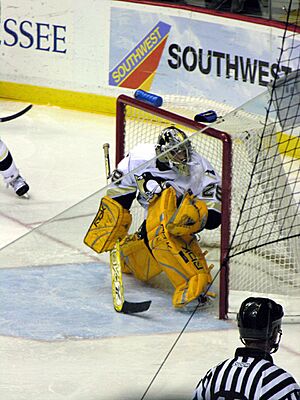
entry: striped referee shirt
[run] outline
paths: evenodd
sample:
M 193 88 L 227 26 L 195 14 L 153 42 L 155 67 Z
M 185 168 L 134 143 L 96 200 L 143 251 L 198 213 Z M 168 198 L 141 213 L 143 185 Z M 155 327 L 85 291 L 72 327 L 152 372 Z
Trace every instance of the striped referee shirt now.
M 202 378 L 194 392 L 193 400 L 300 400 L 300 389 L 294 378 L 288 373 L 275 365 L 270 354 L 258 349 L 248 348 L 244 348 L 238 348 L 235 353 L 235 357 L 222 362 L 208 371 L 206 375 Z

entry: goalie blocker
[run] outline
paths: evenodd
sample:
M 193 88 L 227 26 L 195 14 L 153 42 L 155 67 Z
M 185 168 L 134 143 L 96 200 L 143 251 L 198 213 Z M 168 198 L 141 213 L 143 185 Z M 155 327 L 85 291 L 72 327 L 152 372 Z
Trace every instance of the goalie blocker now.
M 101 201 L 98 211 L 84 239 L 84 243 L 96 252 L 100 253 L 113 250 L 114 246 L 119 239 L 123 239 L 127 233 L 131 224 L 132 218 L 130 212 L 122 207 L 119 203 L 108 196 L 104 196 Z

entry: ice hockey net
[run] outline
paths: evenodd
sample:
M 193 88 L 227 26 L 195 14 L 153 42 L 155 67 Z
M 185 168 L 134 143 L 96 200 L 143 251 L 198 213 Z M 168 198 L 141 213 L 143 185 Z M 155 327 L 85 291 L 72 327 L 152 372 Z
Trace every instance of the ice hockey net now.
M 297 187 L 299 183 L 299 161 L 293 157 L 291 146 L 297 148 L 297 138 L 289 140 L 289 144 L 279 141 L 278 124 L 272 123 L 265 127 L 265 117 L 248 112 L 247 107 L 231 110 L 227 106 L 203 99 L 180 98 L 164 99 L 165 108 L 156 108 L 128 96 L 122 95 L 117 99 L 117 111 L 116 164 L 120 161 L 127 152 L 139 143 L 156 143 L 158 135 L 163 128 L 172 124 L 184 130 L 189 136 L 195 149 L 211 162 L 222 178 L 222 227 L 214 231 L 202 231 L 199 237 L 201 247 L 209 250 L 208 261 L 215 263 L 214 274 L 220 269 L 219 282 L 219 318 L 226 318 L 229 312 L 236 312 L 242 300 L 249 295 L 270 296 L 284 305 L 286 315 L 297 316 L 300 308 L 299 233 L 300 229 Z M 212 128 L 193 121 L 194 114 L 213 108 L 220 115 L 224 115 Z M 132 211 L 134 223 L 131 230 L 137 230 L 143 219 L 143 212 L 140 206 L 133 206 Z M 253 164 L 257 167 L 253 175 Z

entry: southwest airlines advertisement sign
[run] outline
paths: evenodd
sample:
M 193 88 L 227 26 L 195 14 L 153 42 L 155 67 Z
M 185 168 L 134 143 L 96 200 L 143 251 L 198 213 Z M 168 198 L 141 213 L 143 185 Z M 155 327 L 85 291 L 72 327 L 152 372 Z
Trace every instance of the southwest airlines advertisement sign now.
M 159 21 L 125 56 L 109 73 L 109 84 L 113 86 L 132 88 L 142 88 L 146 90 L 150 89 L 155 73 L 160 61 L 161 57 L 171 26 L 163 22 Z
M 109 69 L 109 85 L 134 89 L 141 88 L 161 95 L 168 94 L 203 97 L 237 106 L 265 91 L 268 84 L 279 73 L 284 76 L 296 69 L 298 56 L 290 63 L 283 61 L 278 71 L 277 64 L 282 43 L 282 30 L 252 23 L 197 13 L 187 13 L 181 10 L 173 10 L 169 8 L 144 6 L 137 9 L 127 3 L 126 7 L 112 6 L 111 19 Z M 286 47 L 290 45 L 287 38 Z

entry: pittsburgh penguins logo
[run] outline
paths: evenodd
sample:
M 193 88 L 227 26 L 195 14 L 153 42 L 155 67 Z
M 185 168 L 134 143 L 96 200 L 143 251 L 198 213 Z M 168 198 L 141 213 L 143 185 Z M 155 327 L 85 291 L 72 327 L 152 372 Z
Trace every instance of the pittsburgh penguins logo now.
M 163 189 L 163 185 L 165 181 L 166 180 L 162 178 L 157 176 L 153 176 L 151 172 L 145 172 L 140 175 L 134 175 L 137 183 L 138 188 L 142 197 L 149 199 L 155 194 L 159 194 Z

